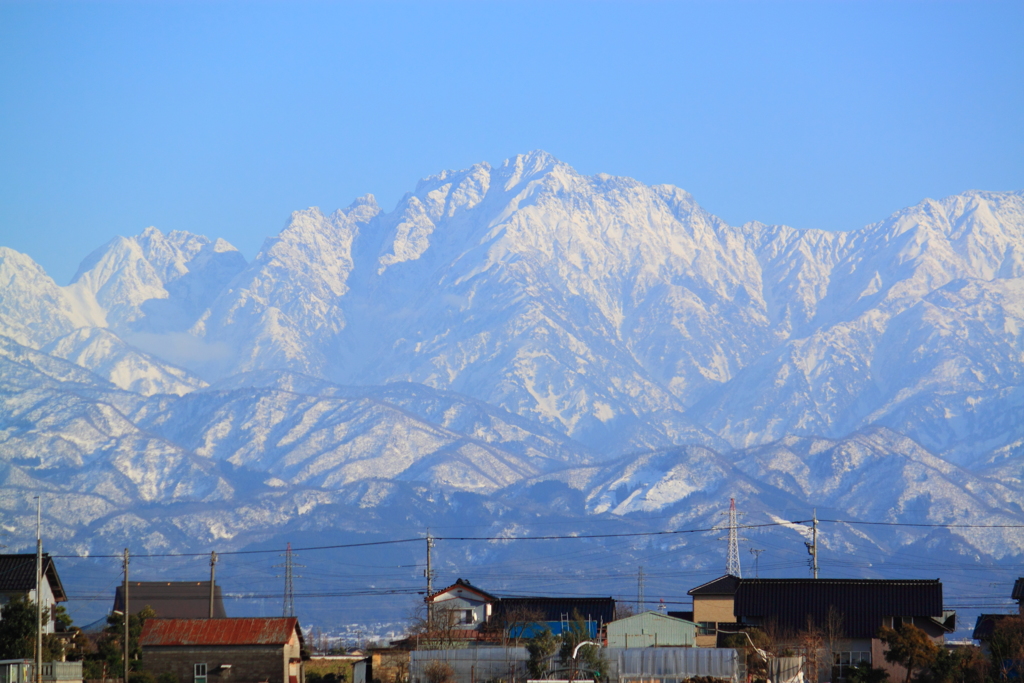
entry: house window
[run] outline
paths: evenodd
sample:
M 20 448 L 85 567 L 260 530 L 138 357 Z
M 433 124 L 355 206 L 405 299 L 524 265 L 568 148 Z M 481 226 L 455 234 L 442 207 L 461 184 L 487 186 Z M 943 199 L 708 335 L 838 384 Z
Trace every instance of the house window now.
M 832 675 L 838 679 L 844 679 L 848 676 L 850 669 L 863 662 L 871 665 L 871 653 L 868 651 L 850 651 L 848 652 L 838 652 L 834 653 L 834 663 L 835 669 Z
M 716 635 L 717 631 L 717 622 L 698 622 L 698 635 Z
M 470 609 L 466 609 L 464 612 L 464 623 L 471 624 L 475 623 L 475 614 L 474 610 Z
M 194 666 L 194 683 L 207 683 L 207 663 L 196 663 Z
M 913 617 L 909 617 L 905 616 L 901 618 L 901 623 L 905 625 L 910 624 L 908 625 L 913 625 Z

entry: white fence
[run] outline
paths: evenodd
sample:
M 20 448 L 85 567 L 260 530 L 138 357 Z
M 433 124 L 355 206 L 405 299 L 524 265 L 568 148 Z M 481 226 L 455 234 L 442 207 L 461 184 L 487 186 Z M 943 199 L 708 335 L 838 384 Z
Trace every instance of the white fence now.
M 41 666 L 42 680 L 49 682 L 82 682 L 82 662 L 44 662 Z M 22 660 L 6 660 L 0 661 L 0 683 L 31 683 L 35 680 L 34 671 L 34 663 L 30 660 Z
M 677 683 L 698 676 L 711 676 L 739 683 L 746 680 L 745 651 L 728 648 L 667 648 L 623 649 L 606 649 L 603 653 L 609 664 L 609 679 L 623 683 L 655 682 L 660 683 Z

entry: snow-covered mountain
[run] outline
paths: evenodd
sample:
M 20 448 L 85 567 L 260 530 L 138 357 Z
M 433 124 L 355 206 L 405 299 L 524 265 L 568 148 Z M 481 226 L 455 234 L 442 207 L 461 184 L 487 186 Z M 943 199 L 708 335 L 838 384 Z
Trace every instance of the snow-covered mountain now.
M 713 524 L 725 498 L 783 520 L 793 510 L 831 508 L 838 519 L 968 524 L 1024 521 L 1024 192 L 971 192 L 921 203 L 858 231 L 827 232 L 753 223 L 730 227 L 678 188 L 605 175 L 584 176 L 542 151 L 425 178 L 388 213 L 369 195 L 328 216 L 315 208 L 298 211 L 249 263 L 224 240 L 148 228 L 135 237 L 117 237 L 87 257 L 69 286 L 60 287 L 29 257 L 0 246 L 0 513 L 10 529 L 34 491 L 50 491 L 65 501 L 48 514 L 67 546 L 94 552 L 136 537 L 148 548 L 188 549 L 216 540 L 242 547 L 314 519 L 359 533 L 388 519 L 451 514 L 467 505 L 498 529 L 538 515 L 625 520 L 641 526 Z M 908 546 L 1000 563 L 1024 554 L 1020 530 L 903 533 L 842 527 L 828 543 L 880 557 Z

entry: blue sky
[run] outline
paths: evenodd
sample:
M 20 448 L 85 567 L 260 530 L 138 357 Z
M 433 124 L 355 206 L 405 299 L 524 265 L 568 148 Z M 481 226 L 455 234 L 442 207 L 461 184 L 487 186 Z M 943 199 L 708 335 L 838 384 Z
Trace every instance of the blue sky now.
M 387 210 L 424 175 L 543 148 L 585 173 L 604 172 L 683 187 L 708 209 L 734 225 L 753 219 L 804 228 L 855 229 L 921 200 L 971 189 L 1024 190 L 1024 3 L 976 2 L 477 2 L 270 3 L 248 2 L 0 2 L 0 244 L 28 253 L 64 285 L 87 253 L 118 234 L 136 234 L 148 225 L 224 237 L 252 258 L 265 238 L 281 230 L 291 211 L 315 205 L 329 212 L 370 191 Z

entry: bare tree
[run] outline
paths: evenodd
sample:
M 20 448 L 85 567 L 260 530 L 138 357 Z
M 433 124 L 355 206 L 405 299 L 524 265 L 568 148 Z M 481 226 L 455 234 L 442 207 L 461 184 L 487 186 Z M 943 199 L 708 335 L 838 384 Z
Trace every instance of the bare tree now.
M 797 634 L 796 641 L 797 646 L 802 652 L 805 658 L 805 671 L 807 683 L 817 683 L 819 679 L 820 668 L 822 664 L 824 639 L 822 630 L 815 625 L 812 617 L 808 615 L 806 629 Z
M 830 605 L 821 634 L 823 639 L 824 659 L 831 672 L 830 680 L 836 680 L 841 673 L 838 666 L 837 655 L 845 649 L 844 615 L 834 607 Z
M 462 622 L 461 616 L 464 611 L 442 603 L 433 605 L 428 611 L 426 605 L 422 605 L 410 616 L 410 623 L 409 634 L 417 649 L 453 649 L 456 643 L 465 639 L 459 637 L 461 631 L 465 630 L 459 628 Z
M 494 626 L 501 629 L 501 639 L 503 647 L 519 647 L 527 640 L 544 624 L 544 614 L 537 608 L 521 604 L 514 604 L 510 608 L 501 610 Z

